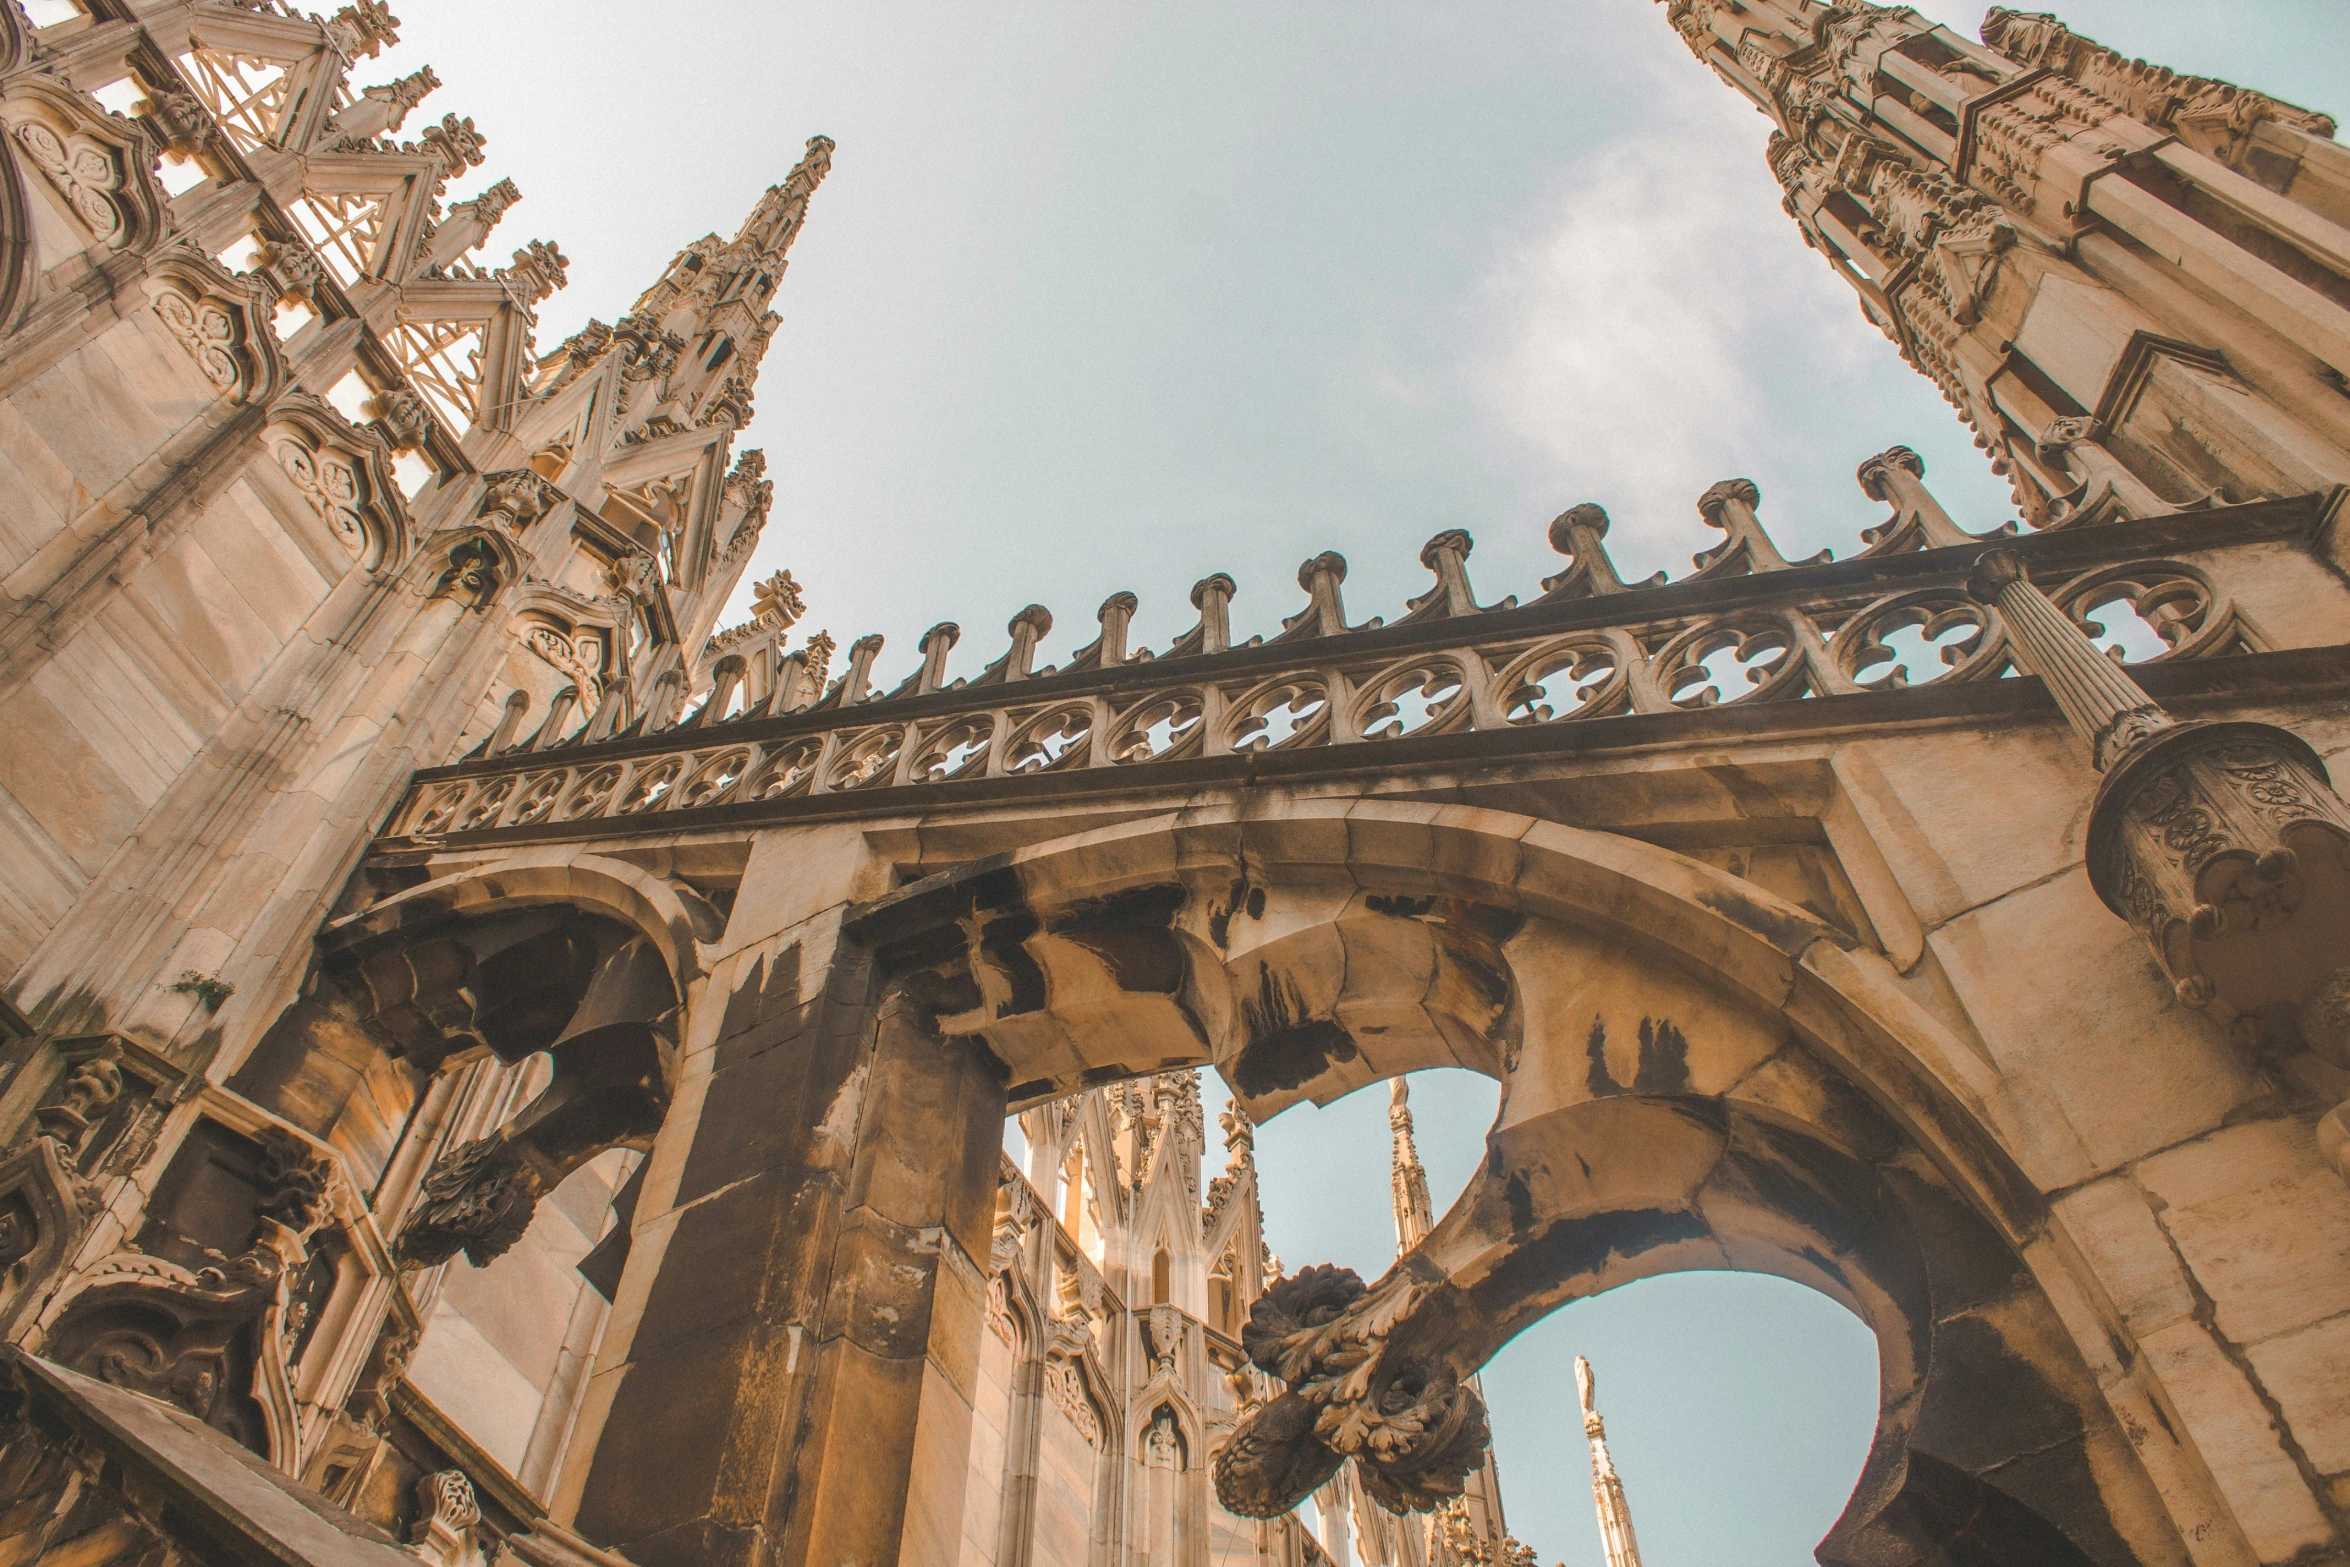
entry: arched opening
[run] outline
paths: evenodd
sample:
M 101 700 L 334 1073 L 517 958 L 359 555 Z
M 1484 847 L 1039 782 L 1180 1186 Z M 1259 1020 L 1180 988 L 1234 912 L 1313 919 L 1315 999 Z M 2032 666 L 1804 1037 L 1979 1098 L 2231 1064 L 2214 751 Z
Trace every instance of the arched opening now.
M 1229 1271 L 1229 1263 L 1223 1263 L 1209 1277 L 1209 1303 L 1211 1324 L 1228 1338 L 1237 1338 L 1241 1326 L 1237 1292 Z
M 643 1155 L 616 1147 L 587 1160 L 541 1199 L 519 1241 L 482 1267 L 461 1254 L 448 1261 L 423 1290 L 424 1331 L 408 1369 L 410 1383 L 534 1494 L 549 1495 L 585 1376 L 608 1314 L 607 1297 L 582 1266 L 625 1220 L 618 1203 Z
M 1244 1517 L 1285 1514 L 1348 1461 L 1314 1433 L 1335 1432 L 1382 1506 L 1439 1506 L 1484 1448 L 1484 1417 L 1463 1415 L 1466 1383 L 1514 1337 L 1560 1307 L 1643 1278 L 1712 1270 L 1778 1275 L 1818 1290 L 1869 1323 L 1879 1350 L 1878 1420 L 1860 1485 L 1818 1555 L 1827 1564 L 1910 1559 L 1967 1567 L 2022 1560 L 2119 1566 L 2178 1545 L 2114 1413 L 2018 1248 L 2046 1221 L 2041 1198 L 1938 1072 L 1965 1049 L 1938 1020 L 1902 1001 L 1885 960 L 1757 884 L 1630 840 L 1517 818 L 1357 801 L 1340 810 L 1136 823 L 1029 850 L 985 888 L 945 877 L 890 905 L 892 920 L 992 918 L 1006 930 L 980 961 L 1014 1002 L 940 1016 L 941 1027 L 977 1032 L 1007 1065 L 1014 1106 L 1044 1102 L 1074 1086 L 1211 1056 L 1257 1120 L 1429 1066 L 1465 1064 L 1502 1082 L 1502 1100 L 1468 1187 L 1401 1266 L 1370 1284 L 1288 1264 L 1292 1291 L 1250 1355 L 1284 1387 L 1242 1423 L 1215 1463 L 1218 1497 Z M 1164 884 L 1138 884 L 1136 869 L 1173 850 Z
M 1151 1269 L 1152 1304 L 1166 1304 L 1170 1302 L 1171 1280 L 1171 1268 L 1169 1255 L 1163 1247 L 1154 1252 Z
M 1510 1531 L 1547 1563 L 1603 1560 L 1573 1367 L 1577 1355 L 1588 1357 L 1597 1375 L 1597 1405 L 1646 1560 L 1770 1567 L 1806 1561 L 1842 1513 L 1865 1463 L 1879 1416 L 1875 1335 L 1856 1316 L 1813 1290 L 1766 1275 L 1707 1271 L 1643 1280 L 1567 1306 L 1526 1330 L 1488 1364 L 1480 1380 L 1491 1415 Z
M 1572 1365 L 1587 1354 L 1602 1374 L 1602 1407 L 1649 1559 L 1760 1567 L 1807 1559 L 1851 1497 L 1879 1418 L 1875 1336 L 1849 1311 L 1813 1290 L 1767 1275 L 1704 1271 L 1643 1280 L 1561 1308 L 1512 1340 L 1481 1373 L 1509 1531 L 1545 1562 L 1602 1560 Z M 1395 1257 L 1398 1158 L 1419 1160 L 1437 1214 L 1449 1208 L 1479 1164 L 1501 1085 L 1472 1071 L 1438 1070 L 1410 1074 L 1408 1152 L 1404 1151 L 1386 1093 L 1359 1091 L 1320 1107 L 1302 1103 L 1269 1120 L 1256 1134 L 1269 1237 L 1284 1259 L 1337 1262 L 1375 1279 Z

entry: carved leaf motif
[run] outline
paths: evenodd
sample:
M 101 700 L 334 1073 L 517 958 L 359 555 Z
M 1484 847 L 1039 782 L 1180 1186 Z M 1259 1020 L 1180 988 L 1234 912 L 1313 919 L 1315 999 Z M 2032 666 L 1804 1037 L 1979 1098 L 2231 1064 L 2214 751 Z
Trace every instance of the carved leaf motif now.
M 1047 1393 L 1089 1444 L 1098 1447 L 1101 1440 L 1101 1429 L 1099 1416 L 1085 1388 L 1083 1374 L 1072 1360 L 1056 1357 L 1047 1361 L 1043 1375 Z
M 240 334 L 237 316 L 219 301 L 185 296 L 174 291 L 157 295 L 154 312 L 197 363 L 204 376 L 226 394 L 240 395 L 246 382 L 245 366 L 237 351 Z

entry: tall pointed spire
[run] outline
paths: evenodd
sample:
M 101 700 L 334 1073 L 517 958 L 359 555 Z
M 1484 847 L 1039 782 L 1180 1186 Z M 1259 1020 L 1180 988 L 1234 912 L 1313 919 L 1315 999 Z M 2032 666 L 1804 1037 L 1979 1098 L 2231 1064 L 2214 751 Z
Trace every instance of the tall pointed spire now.
M 1400 1075 L 1392 1081 L 1389 1119 L 1393 1140 L 1392 1167 L 1392 1189 L 1399 1254 L 1410 1249 L 1433 1228 L 1433 1213 L 1426 1173 L 1417 1152 L 1406 1078 Z
M 1640 1558 L 1623 1484 L 1615 1470 L 1606 1440 L 1603 1421 L 1595 1407 L 1595 1377 L 1587 1359 L 1578 1355 L 1575 1370 L 1584 1428 L 1590 1446 L 1594 1500 L 1609 1567 L 1640 1567 Z
M 1955 405 L 2034 527 L 2159 513 L 2329 485 L 2350 465 L 2338 392 L 2350 370 L 2350 334 L 2341 307 L 2340 186 L 2272 172 L 2341 166 L 2334 119 L 2225 82 L 2181 74 L 2099 45 L 2046 14 L 1991 6 L 1975 42 L 1907 6 L 1832 0 L 1667 0 L 1666 16 L 1698 58 L 1775 121 L 1766 158 L 1807 241 L 1858 294 L 1863 311 Z M 2205 387 L 2209 412 L 2184 421 L 2139 391 L 2155 375 Z M 2297 381 L 2242 368 L 2272 362 L 2307 366 Z M 2315 273 L 2285 273 L 2332 246 Z M 2116 347 L 2088 354 L 2069 346 L 2089 339 Z

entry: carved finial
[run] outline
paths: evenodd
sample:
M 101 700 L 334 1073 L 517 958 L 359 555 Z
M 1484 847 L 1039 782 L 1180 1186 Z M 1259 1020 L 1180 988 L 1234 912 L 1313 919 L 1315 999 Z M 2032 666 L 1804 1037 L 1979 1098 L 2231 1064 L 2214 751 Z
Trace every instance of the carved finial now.
M 1721 481 L 1710 487 L 1697 503 L 1700 514 L 1710 526 L 1723 530 L 1726 536 L 1723 543 L 1692 558 L 1698 569 L 1692 580 L 1784 569 L 1795 564 L 1820 564 L 1831 558 L 1827 550 L 1799 562 L 1791 562 L 1781 555 L 1756 516 L 1760 500 L 1759 489 L 1751 479 L 1738 478 Z
M 326 25 L 327 36 L 334 48 L 348 59 L 373 58 L 386 47 L 397 43 L 400 19 L 391 14 L 384 0 L 353 0 L 333 15 Z
M 520 725 L 530 706 L 530 696 L 526 690 L 518 688 L 508 694 L 503 704 L 500 719 L 483 748 L 482 754 L 494 756 L 513 748 L 514 738 L 520 731 Z
M 1866 496 L 1892 505 L 1894 513 L 1885 523 L 1861 533 L 1872 554 L 1917 548 L 1938 548 L 1974 543 L 1975 538 L 1959 527 L 1923 485 L 1924 462 L 1912 449 L 1897 445 L 1860 464 L 1855 479 Z
M 1169 656 L 1220 653 L 1230 648 L 1229 605 L 1237 589 L 1234 579 L 1220 572 L 1200 580 L 1191 591 L 1190 602 L 1201 612 L 1198 624 L 1169 649 Z
M 817 690 L 820 692 L 829 672 L 829 662 L 836 645 L 828 631 L 820 630 L 806 640 L 804 647 L 808 670 Z
M 852 643 L 849 651 L 850 665 L 843 677 L 841 705 L 852 705 L 867 700 L 870 695 L 870 672 L 872 664 L 885 642 L 881 634 L 870 634 Z
M 916 678 L 915 695 L 940 690 L 945 684 L 946 659 L 961 635 L 959 626 L 951 622 L 941 622 L 925 632 L 918 644 L 924 660 Z
M 1245 1109 L 1236 1101 L 1231 1101 L 1218 1115 L 1219 1125 L 1224 1134 L 1224 1142 L 1230 1156 L 1229 1167 L 1236 1169 L 1253 1159 L 1255 1126 Z
M 1579 503 L 1552 521 L 1547 532 L 1552 549 L 1571 558 L 1568 570 L 1543 580 L 1544 602 L 1568 598 L 1621 592 L 1630 587 L 1658 586 L 1667 580 L 1662 571 L 1639 583 L 1628 584 L 1620 578 L 1603 543 L 1611 524 L 1606 510 L 1594 502 Z
M 798 621 L 805 609 L 802 591 L 788 569 L 783 569 L 754 586 L 754 617 L 762 622 L 773 621 L 779 629 L 787 628 Z
M 567 285 L 568 259 L 554 243 L 533 239 L 512 254 L 511 265 L 494 274 L 497 279 L 508 284 L 534 304 L 542 302 Z
M 1428 619 L 1458 617 L 1514 607 L 1517 600 L 1509 598 L 1494 606 L 1477 606 L 1466 570 L 1466 560 L 1474 545 L 1470 533 L 1458 528 L 1441 531 L 1422 548 L 1419 557 L 1421 565 L 1437 575 L 1437 584 L 1427 592 L 1408 601 L 1406 622 Z
M 1586 1357 L 1577 1356 L 1575 1372 L 1585 1432 L 1590 1446 L 1594 1496 L 1607 1567 L 1640 1567 L 1641 1561 L 1623 1484 L 1612 1463 L 1602 1421 L 1595 1407 L 1595 1376 Z
M 1284 632 L 1275 641 L 1291 641 L 1344 634 L 1351 630 L 1370 630 L 1382 623 L 1376 618 L 1356 628 L 1346 625 L 1341 586 L 1347 574 L 1346 558 L 1334 551 L 1324 551 L 1301 564 L 1298 573 L 1298 584 L 1309 593 L 1309 604 L 1297 614 L 1283 619 Z
M 475 128 L 471 118 L 449 113 L 437 125 L 429 126 L 421 133 L 417 143 L 405 145 L 404 150 L 436 156 L 452 175 L 483 163 L 486 140 Z
M 546 750 L 563 739 L 563 726 L 580 700 L 580 687 L 575 684 L 567 684 L 558 690 L 550 700 L 547 716 L 529 742 L 527 748 L 534 752 Z
M 1133 592 L 1120 591 L 1105 599 L 1097 611 L 1097 617 L 1101 630 L 1096 642 L 1073 659 L 1068 668 L 1118 667 L 1128 661 L 1128 639 L 1132 618 L 1140 603 Z
M 1400 1075 L 1392 1080 L 1389 1116 L 1392 1140 L 1391 1161 L 1391 1183 L 1399 1254 L 1417 1244 L 1434 1227 L 1433 1208 L 1425 1170 L 1417 1151 L 1406 1077 Z
M 1015 682 L 1029 678 L 1033 672 L 1034 650 L 1044 636 L 1049 635 L 1053 622 L 1050 612 L 1040 605 L 1032 604 L 1022 609 L 1006 626 L 1012 642 L 1005 654 L 986 668 L 975 683 L 981 685 Z
M 749 667 L 747 660 L 738 654 L 728 654 L 715 661 L 711 667 L 711 688 L 701 707 L 685 723 L 684 727 L 700 727 L 724 721 L 737 691 L 746 679 Z

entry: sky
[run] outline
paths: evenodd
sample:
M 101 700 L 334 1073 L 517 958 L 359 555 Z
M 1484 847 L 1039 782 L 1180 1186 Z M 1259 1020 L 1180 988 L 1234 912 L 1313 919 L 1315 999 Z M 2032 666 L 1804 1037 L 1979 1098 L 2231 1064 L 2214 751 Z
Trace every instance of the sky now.
M 951 672 L 972 675 L 1004 649 L 1006 621 L 1033 601 L 1057 617 L 1040 664 L 1091 641 L 1103 598 L 1137 592 L 1136 645 L 1164 647 L 1190 625 L 1190 586 L 1215 570 L 1236 578 L 1235 634 L 1270 633 L 1303 603 L 1296 564 L 1327 548 L 1347 555 L 1350 617 L 1394 616 L 1429 583 L 1417 552 L 1439 530 L 1469 528 L 1481 597 L 1530 596 L 1557 566 L 1545 525 L 1577 501 L 1607 506 L 1623 575 L 1673 570 L 1716 539 L 1693 508 L 1714 480 L 1750 476 L 1784 553 L 1849 552 L 1883 512 L 1853 482 L 1860 461 L 1898 442 L 1924 456 L 1929 487 L 1971 528 L 2005 520 L 2012 504 L 1937 391 L 1908 368 L 1797 234 L 1761 157 L 1768 123 L 1690 57 L 1652 0 L 1025 0 L 817 5 L 795 0 L 396 0 L 405 42 L 359 72 L 369 82 L 432 64 L 446 85 L 424 109 L 472 116 L 489 157 L 452 195 L 510 176 L 523 192 L 488 256 L 546 237 L 571 257 L 570 286 L 541 309 L 542 352 L 592 316 L 614 320 L 689 239 L 734 228 L 818 131 L 839 143 L 776 304 L 783 316 L 743 444 L 765 447 L 777 505 L 746 582 L 787 566 L 807 589 L 807 629 L 885 634 L 879 684 L 911 671 L 926 626 L 962 626 Z M 1873 1417 L 1873 1345 L 1841 1309 L 1781 1281 L 1700 1274 L 1639 1284 L 1563 1310 L 1513 1343 L 1487 1375 L 1511 1525 L 1546 1565 L 1601 1563 L 1568 1368 L 1590 1355 L 1649 1567 L 1773 1567 L 1805 1561 L 1857 1477 Z M 2122 51 L 2350 116 L 2344 0 L 2069 0 L 2060 16 Z M 1273 1245 L 1292 1267 L 1331 1259 L 1375 1275 L 1391 1257 L 1383 1095 L 1283 1115 L 1260 1134 Z M 1456 1072 L 1415 1079 L 1422 1144 L 1440 1208 L 1464 1180 L 1495 1102 L 1493 1085 Z M 1933 0 L 1920 8 L 1972 35 L 1982 6 Z

